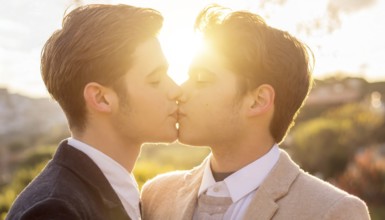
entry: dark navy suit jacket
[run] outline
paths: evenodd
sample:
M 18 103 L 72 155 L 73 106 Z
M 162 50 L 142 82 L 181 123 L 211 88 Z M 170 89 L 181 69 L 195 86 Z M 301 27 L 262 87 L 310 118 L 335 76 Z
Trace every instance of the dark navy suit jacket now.
M 7 220 L 54 219 L 62 219 L 71 220 L 75 219 L 104 220 L 123 220 L 130 219 L 117 195 L 102 172 L 92 160 L 84 153 L 68 145 L 67 141 L 63 141 L 60 145 L 53 158 L 44 169 L 23 191 L 17 198 L 11 208 L 6 218 Z

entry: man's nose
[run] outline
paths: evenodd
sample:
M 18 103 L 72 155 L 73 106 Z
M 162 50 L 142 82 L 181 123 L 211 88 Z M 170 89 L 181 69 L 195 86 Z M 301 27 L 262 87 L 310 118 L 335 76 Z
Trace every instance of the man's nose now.
M 188 83 L 189 85 L 188 81 L 185 81 L 185 82 L 181 84 L 180 89 L 181 87 L 181 94 L 178 99 L 178 102 L 181 103 L 186 102 L 188 98 L 188 87 L 189 89 Z
M 182 94 L 182 88 L 178 85 L 170 78 L 170 85 L 169 85 L 170 87 L 168 95 L 168 98 L 171 100 L 179 100 L 179 98 Z

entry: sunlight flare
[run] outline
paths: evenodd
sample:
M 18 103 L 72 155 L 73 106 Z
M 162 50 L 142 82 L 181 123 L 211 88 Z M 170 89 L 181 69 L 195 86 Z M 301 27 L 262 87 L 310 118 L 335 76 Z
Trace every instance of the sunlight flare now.
M 178 29 L 177 31 L 171 32 L 162 32 L 159 38 L 166 57 L 167 57 L 170 66 L 169 69 L 169 74 L 172 79 L 178 84 L 182 84 L 188 77 L 188 69 L 193 56 L 196 52 L 202 48 L 202 40 L 198 34 L 194 33 L 192 29 Z

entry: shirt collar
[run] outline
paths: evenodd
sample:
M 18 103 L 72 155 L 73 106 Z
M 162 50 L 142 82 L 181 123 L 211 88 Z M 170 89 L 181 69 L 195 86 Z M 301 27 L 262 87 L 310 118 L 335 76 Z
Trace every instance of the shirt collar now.
M 198 197 L 210 187 L 216 183 L 215 179 L 213 177 L 210 165 L 210 160 L 212 156 L 212 154 L 211 153 L 206 161 L 203 174 L 202 180 L 198 193 Z
M 279 158 L 279 148 L 276 143 L 270 150 L 270 151 L 258 159 L 242 168 L 231 175 L 224 180 L 233 202 L 237 201 L 256 189 L 257 189 L 266 177 L 277 162 Z M 200 188 L 199 187 L 198 196 L 199 196 L 204 192 L 210 187 L 216 183 L 211 172 L 210 163 L 208 159 L 204 171 Z
M 105 154 L 98 150 L 93 147 L 73 138 L 68 138 L 68 144 L 82 152 L 92 159 L 102 172 L 120 199 L 125 209 L 131 218 L 140 219 L 139 201 L 140 201 L 138 186 L 133 175 L 117 162 Z

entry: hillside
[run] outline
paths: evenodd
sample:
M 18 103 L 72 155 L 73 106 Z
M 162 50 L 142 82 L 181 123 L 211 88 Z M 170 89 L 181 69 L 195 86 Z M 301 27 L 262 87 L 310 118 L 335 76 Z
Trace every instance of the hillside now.
M 8 145 L 12 143 L 20 141 L 24 139 L 27 141 L 33 141 L 32 139 L 45 133 L 50 132 L 53 128 L 65 125 L 66 121 L 65 117 L 58 104 L 50 99 L 44 98 L 35 99 L 16 94 L 11 94 L 5 89 L 0 89 L 0 145 Z

